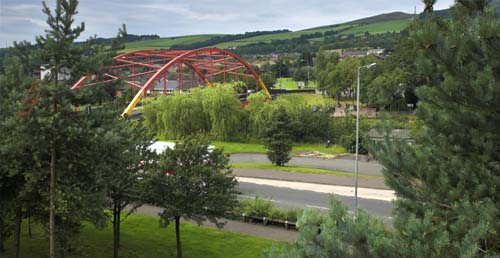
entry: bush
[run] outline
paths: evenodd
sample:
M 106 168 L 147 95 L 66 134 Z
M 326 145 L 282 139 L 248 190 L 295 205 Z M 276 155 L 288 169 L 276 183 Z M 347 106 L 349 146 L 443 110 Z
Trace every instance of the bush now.
M 293 222 L 297 221 L 297 216 L 301 211 L 301 210 L 281 208 L 278 208 L 273 205 L 271 201 L 257 197 L 254 199 L 247 199 L 241 200 L 239 206 L 235 212 L 239 214 L 244 214 L 247 216 L 264 217 L 276 220 L 290 221 Z

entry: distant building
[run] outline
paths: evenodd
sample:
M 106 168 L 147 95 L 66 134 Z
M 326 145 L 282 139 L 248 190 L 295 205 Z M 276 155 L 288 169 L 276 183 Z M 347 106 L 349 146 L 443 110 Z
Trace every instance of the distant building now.
M 403 140 L 407 142 L 411 143 L 414 141 L 411 136 L 410 130 L 408 129 L 393 129 L 389 134 L 390 138 Z M 374 141 L 382 141 L 385 139 L 385 135 L 381 134 L 378 130 L 374 129 L 371 129 L 368 133 L 369 138 Z
M 365 57 L 369 55 L 373 55 L 380 58 L 385 58 L 385 53 L 384 55 L 385 49 L 370 49 L 368 50 L 342 50 L 342 51 L 339 58 L 344 59 L 348 57 L 356 58 L 360 58 Z
M 40 66 L 40 79 L 43 80 L 47 80 L 49 79 L 51 75 L 51 71 L 52 67 L 50 65 L 46 64 Z M 68 80 L 71 78 L 71 70 L 65 67 L 62 67 L 59 72 L 58 75 L 58 79 L 59 81 Z
M 163 94 L 165 89 L 167 94 L 172 94 L 179 91 L 182 92 L 189 92 L 189 85 L 183 85 L 186 86 L 182 89 L 179 88 L 179 82 L 176 80 L 168 80 L 167 79 L 166 88 L 164 88 L 164 82 L 162 78 L 158 83 L 154 86 L 153 91 L 154 94 Z M 150 89 L 149 91 L 148 89 L 147 94 L 151 94 L 151 93 Z

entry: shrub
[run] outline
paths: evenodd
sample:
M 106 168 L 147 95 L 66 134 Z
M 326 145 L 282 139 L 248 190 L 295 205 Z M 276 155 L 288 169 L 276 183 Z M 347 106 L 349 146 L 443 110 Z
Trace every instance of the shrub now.
M 239 206 L 235 212 L 240 214 L 244 214 L 248 216 L 260 217 L 264 217 L 276 220 L 279 220 L 295 222 L 297 220 L 297 216 L 302 210 L 279 208 L 274 206 L 271 201 L 257 197 L 254 199 L 245 199 L 241 200 Z

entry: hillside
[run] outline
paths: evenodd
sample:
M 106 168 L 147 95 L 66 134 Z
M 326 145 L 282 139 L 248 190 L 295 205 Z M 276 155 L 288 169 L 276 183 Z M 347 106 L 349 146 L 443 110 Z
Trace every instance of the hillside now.
M 208 44 L 214 41 L 214 37 L 222 35 L 198 35 L 170 38 L 165 38 L 127 43 L 124 51 L 128 52 L 141 49 L 168 49 L 173 46 L 177 49 L 181 48 L 190 49 L 197 45 L 204 45 L 208 47 L 228 48 L 237 49 L 246 46 L 253 46 L 257 44 L 273 44 L 273 42 L 294 41 L 302 41 L 301 45 L 306 41 L 313 43 L 324 42 L 326 37 L 337 36 L 345 36 L 349 35 L 356 36 L 362 35 L 368 33 L 373 35 L 386 33 L 399 32 L 406 28 L 411 21 L 412 15 L 400 12 L 394 12 L 356 20 L 341 24 L 330 25 L 306 29 L 298 31 L 288 32 L 273 33 L 234 40 L 230 40 L 211 45 Z M 232 37 L 225 37 L 229 39 Z
M 163 49 L 167 49 L 176 44 L 188 44 L 203 41 L 211 38 L 220 34 L 203 34 L 201 35 L 195 35 L 176 37 L 172 37 L 164 38 L 149 40 L 135 41 L 130 43 L 126 43 L 126 48 L 121 52 L 129 52 L 139 50 Z

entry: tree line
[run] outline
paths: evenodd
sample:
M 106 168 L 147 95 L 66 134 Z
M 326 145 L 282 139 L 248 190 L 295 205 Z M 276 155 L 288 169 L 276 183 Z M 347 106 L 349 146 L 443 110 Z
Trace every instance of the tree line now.
M 191 49 L 196 49 L 215 45 L 217 44 L 239 40 L 263 35 L 277 34 L 289 32 L 291 31 L 284 29 L 283 30 L 265 31 L 246 32 L 242 34 L 227 35 L 217 36 L 212 37 L 206 40 L 192 43 L 182 44 L 174 44 L 169 48 L 175 50 L 178 49 L 182 50 Z
M 148 203 L 162 207 L 161 226 L 175 220 L 178 252 L 178 257 L 182 257 L 179 218 L 192 219 L 199 223 L 208 220 L 222 226 L 221 216 L 236 205 L 235 180 L 228 165 L 228 158 L 219 150 L 209 150 L 207 141 L 202 137 L 189 138 L 178 142 L 174 149 L 159 154 L 150 149 L 153 138 L 142 126 L 140 122 L 118 118 L 123 106 L 119 98 L 112 102 L 110 97 L 104 104 L 91 89 L 76 92 L 69 89 L 81 74 L 98 73 L 123 46 L 123 40 L 127 34 L 124 26 L 110 47 L 95 44 L 92 39 L 83 44 L 74 44 L 84 28 L 83 23 L 74 25 L 74 17 L 77 13 L 78 0 L 61 0 L 52 11 L 44 2 L 43 9 L 50 29 L 43 35 L 38 37 L 36 46 L 23 42 L 15 45 L 0 74 L 0 135 L 0 252 L 2 256 L 6 249 L 4 243 L 9 238 L 13 239 L 10 251 L 14 257 L 20 257 L 22 251 L 21 234 L 23 222 L 27 220 L 29 233 L 34 223 L 44 230 L 48 240 L 48 257 L 82 256 L 85 250 L 79 245 L 78 237 L 85 221 L 100 229 L 110 223 L 113 228 L 113 256 L 118 257 L 120 246 L 120 226 L 122 221 L 143 203 Z M 42 64 L 50 64 L 51 74 L 41 81 L 32 71 Z M 70 69 L 72 76 L 68 81 L 57 77 L 62 67 Z M 82 103 L 94 107 L 88 111 L 81 110 Z
M 383 142 L 369 144 L 368 149 L 385 168 L 383 172 L 386 184 L 396 192 L 391 228 L 361 210 L 356 211 L 356 216 L 349 215 L 346 207 L 333 198 L 330 203 L 330 208 L 326 221 L 321 221 L 319 213 L 312 210 L 305 210 L 298 219 L 299 235 L 296 242 L 292 244 L 277 245 L 266 253 L 265 257 L 494 257 L 500 256 L 499 220 L 500 212 L 498 189 L 500 185 L 500 135 L 497 128 L 500 123 L 500 68 L 498 47 L 500 43 L 499 15 L 485 1 L 465 0 L 457 1 L 451 10 L 452 19 L 448 22 L 433 14 L 433 6 L 436 1 L 424 0 L 426 13 L 424 18 L 415 21 L 409 33 L 409 41 L 403 41 L 403 46 L 412 46 L 411 50 L 401 54 L 398 59 L 401 68 L 414 67 L 410 79 L 416 81 L 415 93 L 419 100 L 416 115 L 423 125 L 419 131 L 415 132 L 413 144 L 387 136 Z

